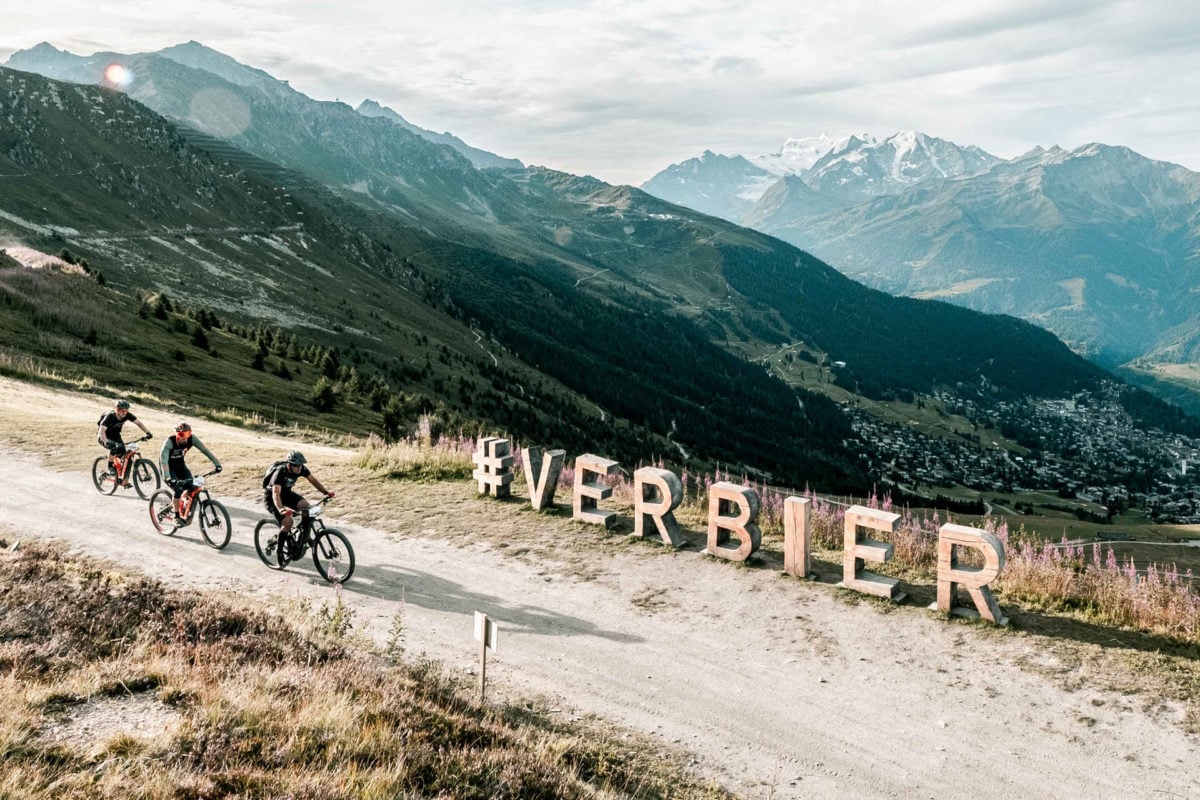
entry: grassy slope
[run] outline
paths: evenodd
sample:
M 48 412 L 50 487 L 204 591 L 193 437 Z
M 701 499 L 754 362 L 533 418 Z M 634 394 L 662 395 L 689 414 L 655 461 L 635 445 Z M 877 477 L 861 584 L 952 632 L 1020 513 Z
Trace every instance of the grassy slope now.
M 11 218 L 0 218 L 0 241 L 21 242 L 52 254 L 65 246 L 103 272 L 110 286 L 129 292 L 137 288 L 164 291 L 177 300 L 210 305 L 233 322 L 284 326 L 298 331 L 302 341 L 335 347 L 365 374 L 379 375 L 411 401 L 405 425 L 415 422 L 414 410 L 440 406 L 446 424 L 541 437 L 560 446 L 587 449 L 607 439 L 623 454 L 661 452 L 670 446 L 649 431 L 604 423 L 594 405 L 480 335 L 448 312 L 445 299 L 409 258 L 355 226 L 357 211 L 309 183 L 304 201 L 271 180 L 294 175 L 264 175 L 190 146 L 167 122 L 118 92 L 54 83 L 35 76 L 0 69 L 0 104 L 16 123 L 0 131 L 0 201 Z M 48 369 L 120 387 L 178 393 L 173 402 L 236 405 L 242 414 L 350 429 L 362 434 L 378 430 L 378 413 L 338 414 L 325 421 L 304 408 L 303 397 L 314 377 L 308 370 L 295 387 L 253 386 L 255 375 L 234 369 L 232 393 L 221 392 L 224 366 L 248 363 L 251 356 L 233 342 L 224 345 L 230 356 L 212 369 L 201 369 L 186 346 L 177 381 L 170 355 L 179 343 L 120 321 L 132 300 L 76 287 L 63 293 L 64 310 L 48 308 L 58 280 L 42 277 L 40 286 L 24 293 L 33 304 L 23 321 L 9 317 L 0 346 L 47 362 Z M 94 328 L 114 359 L 64 341 L 50 342 L 52 336 L 80 337 Z M 418 251 L 429 241 L 418 234 L 397 241 L 397 247 Z
M 332 414 L 317 414 L 311 404 L 312 386 L 320 375 L 314 366 L 290 361 L 291 381 L 251 367 L 255 349 L 250 342 L 218 329 L 206 332 L 214 355 L 191 344 L 195 324 L 173 313 L 168 320 L 138 318 L 139 299 L 98 286 L 94 281 L 53 271 L 0 267 L 0 373 L 127 394 L 135 398 L 188 411 L 204 410 L 229 422 L 252 418 L 282 426 L 299 425 L 365 433 L 378 428 L 380 415 L 361 403 L 340 403 Z M 282 360 L 272 355 L 267 362 L 276 367 Z M 181 333 L 173 328 L 178 324 L 187 325 Z M 92 335 L 96 344 L 83 343 Z
M 726 792 L 697 784 L 660 742 L 650 744 L 591 725 L 568 726 L 524 705 L 482 708 L 469 699 L 465 687 L 430 663 L 409 664 L 356 651 L 346 637 L 350 621 L 341 605 L 291 611 L 290 622 L 111 570 L 103 565 L 71 558 L 51 546 L 33 545 L 16 555 L 0 554 L 0 696 L 0 795 L 36 798 L 278 796 L 318 798 L 723 798 Z M 92 733 L 71 745 L 47 732 L 69 730 L 69 718 L 107 698 L 118 702 L 142 699 L 141 718 L 150 711 L 171 721 L 168 731 L 147 738 L 138 726 L 119 725 L 106 736 Z

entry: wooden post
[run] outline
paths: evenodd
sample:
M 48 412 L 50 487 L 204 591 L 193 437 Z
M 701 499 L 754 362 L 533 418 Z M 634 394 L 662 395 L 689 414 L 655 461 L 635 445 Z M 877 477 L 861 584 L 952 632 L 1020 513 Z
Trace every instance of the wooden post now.
M 811 517 L 811 501 L 805 498 L 792 497 L 785 498 L 784 509 L 784 524 L 785 528 L 784 549 L 784 573 L 808 579 L 811 575 L 810 527 Z
M 480 701 L 481 705 L 485 703 L 486 695 L 486 679 L 487 653 L 490 649 L 494 654 L 496 647 L 496 641 L 498 632 L 496 623 L 488 618 L 486 614 L 475 611 L 475 637 L 480 643 L 480 658 L 479 681 Z
M 479 682 L 480 704 L 484 705 L 486 696 L 486 678 L 487 656 L 487 648 L 486 639 L 480 640 L 480 669 Z

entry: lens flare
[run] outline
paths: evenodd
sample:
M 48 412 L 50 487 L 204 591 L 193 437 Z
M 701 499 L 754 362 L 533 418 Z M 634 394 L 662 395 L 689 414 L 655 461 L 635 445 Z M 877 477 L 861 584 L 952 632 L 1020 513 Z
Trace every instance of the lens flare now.
M 132 79 L 132 73 L 123 65 L 118 63 L 114 63 L 107 66 L 104 71 L 104 80 L 108 85 L 116 87 L 125 87 Z

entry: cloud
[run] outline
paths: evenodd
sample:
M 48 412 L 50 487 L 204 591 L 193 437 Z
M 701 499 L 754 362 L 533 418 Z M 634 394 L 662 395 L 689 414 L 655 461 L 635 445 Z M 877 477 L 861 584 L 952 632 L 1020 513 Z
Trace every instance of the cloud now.
M 896 39 L 897 44 L 922 46 L 976 39 L 1024 29 L 1049 23 L 1076 23 L 1080 18 L 1100 13 L 1104 8 L 1115 3 L 1093 0 L 1039 0 L 1035 2 L 1005 2 L 992 9 L 944 20 L 918 28 Z M 946 7 L 958 12 L 965 10 L 969 12 L 979 6 L 967 6 L 963 4 L 951 4 Z
M 1200 112 L 1192 106 L 1194 75 L 1200 72 L 1200 24 L 1186 4 L 1080 0 L 982 0 L 958 4 L 856 0 L 842 4 L 797 4 L 790 0 L 655 0 L 497 0 L 483 5 L 473 0 L 348 5 L 337 11 L 311 0 L 212 0 L 200 5 L 159 1 L 150 15 L 141 4 L 110 10 L 76 0 L 41 0 L 37 8 L 7 13 L 0 48 L 25 48 L 39 41 L 87 43 L 88 49 L 153 50 L 191 37 L 269 72 L 317 99 L 377 99 L 421 127 L 452 132 L 470 143 L 506 155 L 617 181 L 639 183 L 672 161 L 709 149 L 750 155 L 778 149 L 784 138 L 830 131 L 916 129 L 1009 156 L 1050 142 L 1082 143 L 1083 137 L 1132 146 L 1161 147 L 1160 155 L 1200 168 L 1200 141 L 1189 142 L 1175 130 L 1200 129 Z

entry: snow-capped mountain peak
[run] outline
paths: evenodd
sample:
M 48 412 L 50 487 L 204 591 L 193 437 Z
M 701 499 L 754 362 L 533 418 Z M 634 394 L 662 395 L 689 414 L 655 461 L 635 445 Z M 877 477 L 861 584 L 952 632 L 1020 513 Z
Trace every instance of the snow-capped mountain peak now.
M 864 142 L 875 143 L 874 137 L 866 133 L 842 136 L 824 132 L 818 136 L 798 138 L 788 138 L 777 152 L 748 158 L 756 166 L 776 175 L 797 175 L 809 169 L 819 160 L 830 152 L 839 152 L 851 147 L 861 146 Z

